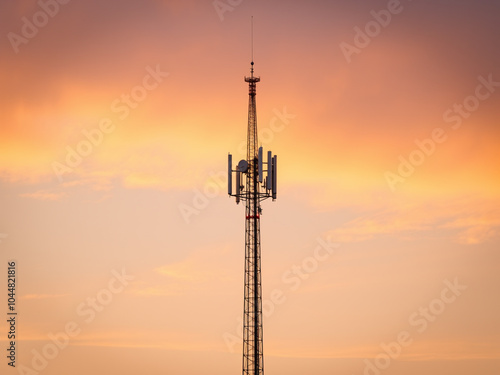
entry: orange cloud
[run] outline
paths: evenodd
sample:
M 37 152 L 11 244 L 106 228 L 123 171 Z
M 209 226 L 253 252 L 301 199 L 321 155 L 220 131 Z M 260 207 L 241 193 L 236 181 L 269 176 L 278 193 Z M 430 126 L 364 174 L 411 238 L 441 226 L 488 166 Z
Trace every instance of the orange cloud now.
M 388 209 L 371 214 L 362 216 L 328 233 L 332 241 L 343 242 L 360 242 L 383 236 L 393 236 L 405 239 L 413 239 L 421 236 L 426 233 L 431 233 L 437 229 L 445 230 L 440 232 L 457 242 L 467 244 L 479 244 L 500 236 L 500 208 L 497 203 L 474 200 L 470 201 L 463 199 L 465 203 L 452 202 L 409 204 Z
M 20 194 L 21 197 L 25 197 L 34 199 L 43 200 L 53 200 L 51 201 L 59 200 L 65 196 L 66 196 L 66 193 L 62 192 L 58 193 L 52 192 L 45 190 L 40 190 L 33 193 L 28 193 Z
M 182 295 L 196 291 L 208 289 L 215 290 L 214 285 L 227 282 L 236 278 L 235 271 L 227 269 L 219 260 L 232 254 L 232 247 L 226 244 L 221 246 L 205 248 L 196 251 L 192 253 L 186 258 L 180 261 L 168 264 L 155 268 L 153 276 L 139 284 L 137 288 L 131 293 L 144 296 L 163 296 Z

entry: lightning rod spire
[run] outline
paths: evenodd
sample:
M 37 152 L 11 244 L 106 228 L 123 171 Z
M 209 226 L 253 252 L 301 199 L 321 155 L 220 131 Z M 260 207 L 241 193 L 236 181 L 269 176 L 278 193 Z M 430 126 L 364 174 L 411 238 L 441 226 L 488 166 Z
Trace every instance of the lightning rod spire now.
M 254 61 L 253 50 L 254 46 L 253 39 L 253 16 L 251 16 L 251 51 L 252 65 Z

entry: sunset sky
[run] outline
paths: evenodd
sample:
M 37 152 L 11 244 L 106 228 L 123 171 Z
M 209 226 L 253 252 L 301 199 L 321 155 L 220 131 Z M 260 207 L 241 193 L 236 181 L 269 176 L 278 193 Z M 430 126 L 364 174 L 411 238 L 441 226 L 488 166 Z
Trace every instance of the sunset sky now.
M 264 312 L 265 374 L 312 375 L 498 375 L 500 371 L 500 74 L 500 3 L 495 0 L 392 0 L 388 1 L 182 0 L 18 0 L 0 2 L 0 252 L 1 374 L 94 375 L 176 374 L 233 375 L 241 372 L 244 246 L 244 206 L 227 197 L 227 152 L 233 153 L 233 163 L 245 157 L 248 87 L 243 78 L 249 74 L 251 55 L 250 16 L 254 16 L 254 72 L 262 78 L 257 88 L 259 143 L 279 157 L 278 200 L 264 202 L 261 221 Z M 7 261 L 17 261 L 16 368 L 7 366 Z

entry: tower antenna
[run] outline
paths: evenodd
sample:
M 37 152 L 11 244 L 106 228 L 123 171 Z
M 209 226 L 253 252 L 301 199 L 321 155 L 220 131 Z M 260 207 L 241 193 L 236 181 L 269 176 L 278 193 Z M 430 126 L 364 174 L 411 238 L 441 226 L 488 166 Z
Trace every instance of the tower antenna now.
M 251 16 L 251 61 L 253 66 L 254 61 L 253 48 L 254 50 L 253 35 L 253 16 Z

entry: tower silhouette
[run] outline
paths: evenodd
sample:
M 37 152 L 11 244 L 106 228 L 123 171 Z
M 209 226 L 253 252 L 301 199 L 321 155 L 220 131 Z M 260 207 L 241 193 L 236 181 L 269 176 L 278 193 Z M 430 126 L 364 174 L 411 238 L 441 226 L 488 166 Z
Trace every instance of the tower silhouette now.
M 249 86 L 248 129 L 247 134 L 247 156 L 237 164 L 236 169 L 232 170 L 232 155 L 228 154 L 228 195 L 236 197 L 236 204 L 242 200 L 246 202 L 245 217 L 245 264 L 244 289 L 243 340 L 243 375 L 264 375 L 263 349 L 262 282 L 261 277 L 261 250 L 260 231 L 261 201 L 271 197 L 275 201 L 277 193 L 277 155 L 272 156 L 271 150 L 267 155 L 267 162 L 263 161 L 263 147 L 257 149 L 258 141 L 256 107 L 256 84 L 260 81 L 260 77 L 254 76 L 254 64 L 252 60 L 250 77 L 244 77 Z M 236 176 L 235 194 L 232 190 L 233 185 L 232 180 L 233 172 Z M 268 173 L 264 179 L 264 172 Z

